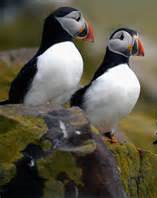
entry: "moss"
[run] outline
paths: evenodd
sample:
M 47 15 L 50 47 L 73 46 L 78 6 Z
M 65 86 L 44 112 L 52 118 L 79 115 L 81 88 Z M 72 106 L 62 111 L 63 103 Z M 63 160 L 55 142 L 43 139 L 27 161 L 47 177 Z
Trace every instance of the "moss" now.
M 99 135 L 100 134 L 98 129 L 96 128 L 92 125 L 91 126 L 91 132 L 97 135 Z
M 48 180 L 46 183 L 44 191 L 44 198 L 53 198 L 51 197 L 58 198 L 64 198 L 64 186 L 62 182 L 58 181 L 56 181 L 52 179 L 53 180 Z
M 16 127 L 17 122 L 14 120 L 8 118 L 7 120 L 6 117 L 5 117 L 2 115 L 0 115 L 0 134 L 5 133 L 6 133 L 11 130 L 11 129 Z
M 0 166 L 0 186 L 6 184 L 13 178 L 16 173 L 16 169 L 15 165 L 10 163 L 11 164 L 5 163 L 1 163 Z
M 77 167 L 76 162 L 72 154 L 67 152 L 59 151 L 55 150 L 51 156 L 45 158 L 38 161 L 37 164 L 39 174 L 42 178 L 46 179 L 44 194 L 44 198 L 51 197 L 59 197 L 59 198 L 63 197 L 64 193 L 64 185 L 69 181 L 73 181 L 76 185 L 80 185 L 82 184 L 81 179 L 81 174 L 82 176 L 81 169 Z M 58 179 L 59 175 L 63 175 L 62 174 L 66 175 L 66 179 L 63 179 L 63 181 L 59 181 Z
M 141 165 L 140 170 L 139 181 L 138 185 L 139 191 L 138 190 L 139 197 L 145 198 L 150 197 L 148 198 L 153 198 L 157 197 L 157 190 L 156 186 L 157 176 L 157 156 L 152 153 L 146 151 L 142 153 L 141 160 Z
M 93 140 L 88 140 L 84 142 L 83 145 L 79 146 L 75 148 L 73 148 L 73 152 L 78 155 L 80 156 L 84 156 L 88 155 L 92 153 L 96 150 L 96 142 Z
M 23 116 L 17 115 L 13 110 L 11 113 L 11 108 L 9 112 L 8 112 L 6 108 L 2 109 L 4 110 L 0 109 L 0 177 L 1 177 L 0 181 L 0 185 L 3 185 L 11 179 L 15 174 L 15 168 L 14 163 L 19 159 L 22 157 L 21 151 L 24 150 L 27 145 L 31 143 L 38 143 L 38 140 L 39 142 L 41 136 L 46 132 L 46 126 L 41 118 L 36 118 L 29 116 Z
M 138 151 L 136 147 L 132 144 L 129 143 L 125 144 L 109 144 L 108 142 L 108 146 L 112 151 L 114 155 L 117 162 L 121 180 L 124 187 L 125 191 L 128 195 L 128 197 L 135 198 L 152 198 L 157 197 L 157 189 L 155 184 L 157 180 L 157 172 L 155 171 L 157 168 L 157 155 L 154 154 L 150 152 L 144 151 Z
M 119 170 L 121 176 L 121 180 L 125 190 L 129 197 L 137 198 L 138 196 L 137 184 L 137 180 L 139 172 L 140 166 L 140 159 L 139 154 L 136 148 L 131 144 L 113 144 L 109 146 L 111 148 L 114 155 L 117 161 Z
M 52 142 L 51 144 L 50 140 L 44 140 L 40 142 L 40 145 L 43 150 L 43 151 L 47 151 L 51 149 L 52 147 Z

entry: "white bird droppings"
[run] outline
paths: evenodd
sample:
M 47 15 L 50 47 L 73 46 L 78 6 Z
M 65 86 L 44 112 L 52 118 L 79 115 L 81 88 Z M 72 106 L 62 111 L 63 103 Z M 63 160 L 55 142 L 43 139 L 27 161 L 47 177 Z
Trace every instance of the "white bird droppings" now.
M 31 166 L 29 167 L 34 167 L 35 165 L 35 161 L 32 159 L 29 165 Z
M 78 135 L 81 135 L 81 132 L 79 131 L 74 132 Z
M 61 121 L 59 121 L 60 129 L 62 130 L 64 138 L 68 138 L 68 132 L 67 132 L 65 124 Z

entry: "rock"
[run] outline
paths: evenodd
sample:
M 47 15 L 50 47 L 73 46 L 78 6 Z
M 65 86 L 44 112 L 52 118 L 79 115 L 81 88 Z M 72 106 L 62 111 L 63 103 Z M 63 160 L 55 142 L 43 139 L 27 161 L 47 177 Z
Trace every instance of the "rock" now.
M 3 108 L 3 106 L 0 110 L 0 163 L 0 185 L 2 186 L 15 176 L 16 171 L 15 168 L 16 168 L 14 163 L 23 157 L 21 151 L 24 150 L 27 145 L 34 143 L 36 143 L 46 132 L 47 127 L 43 120 L 40 118 L 36 118 L 30 115 L 21 115 L 16 112 L 16 108 L 9 108 L 11 107 Z
M 105 140 L 99 133 L 97 129 L 91 126 L 83 112 L 78 108 L 73 108 L 67 109 L 49 104 L 39 107 L 28 107 L 21 105 L 10 105 L 0 107 L 0 195 L 6 198 L 10 197 L 37 198 L 46 198 L 50 197 L 59 198 L 65 197 L 66 198 L 74 197 L 83 198 L 93 197 L 98 198 L 142 198 L 153 198 L 157 196 L 157 191 L 155 186 L 155 182 L 157 178 L 156 170 L 157 166 L 157 156 L 151 152 L 137 150 L 135 146 L 127 140 L 122 141 L 122 135 L 118 144 L 111 144 Z
M 109 145 L 109 148 L 113 150 L 112 151 L 118 164 L 119 169 L 121 177 L 121 180 L 123 184 L 126 193 L 127 193 L 128 197 L 135 198 L 153 198 L 157 197 L 157 191 L 155 183 L 156 183 L 157 175 L 156 171 L 155 171 L 157 167 L 157 155 L 150 152 L 141 150 L 136 148 L 133 144 L 129 143 L 125 143 L 127 144 L 121 144 Z
M 77 108 L 66 109 L 59 107 L 47 105 L 41 107 L 33 108 L 20 105 L 10 105 L 6 106 L 0 107 L 0 159 L 1 163 L 0 168 L 0 183 L 2 195 L 6 197 L 69 197 L 73 194 L 78 197 L 93 196 L 99 193 L 100 197 L 116 197 L 118 193 L 122 197 L 126 197 L 120 181 L 119 175 L 115 160 L 112 155 L 111 151 L 109 151 L 98 133 L 89 123 L 83 112 Z M 31 186 L 37 186 L 35 188 Z

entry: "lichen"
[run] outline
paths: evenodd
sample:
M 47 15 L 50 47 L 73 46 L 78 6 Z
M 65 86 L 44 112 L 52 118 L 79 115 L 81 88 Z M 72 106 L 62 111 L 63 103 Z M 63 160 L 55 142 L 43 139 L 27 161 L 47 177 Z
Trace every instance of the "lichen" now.
M 39 145 L 41 146 L 42 150 L 46 152 L 47 151 L 51 149 L 52 147 L 53 146 L 51 141 L 47 139 L 46 140 L 42 140 Z
M 15 174 L 15 167 L 14 163 L 19 159 L 22 157 L 21 151 L 25 149 L 25 148 L 28 144 L 35 143 L 37 144 L 40 139 L 40 138 L 46 131 L 46 126 L 41 118 L 37 118 L 30 116 L 25 116 L 17 115 L 16 112 L 10 110 L 9 113 L 6 108 L 2 109 L 4 110 L 0 109 L 0 179 L 0 186 L 3 185 L 9 181 Z
M 78 155 L 79 156 L 83 156 L 81 157 L 88 155 L 92 153 L 96 150 L 96 142 L 95 141 L 91 139 L 92 140 L 88 140 L 84 142 L 81 146 L 78 146 L 72 149 L 74 150 L 72 152 Z
M 125 191 L 128 195 L 130 197 L 134 197 L 134 198 L 138 197 L 137 190 L 136 180 L 138 176 L 140 166 L 139 162 L 140 162 L 139 158 L 139 154 L 137 150 L 133 145 L 128 143 L 129 144 L 114 144 L 110 147 L 112 147 L 112 151 L 117 161 L 120 172 L 121 178 Z
M 82 185 L 81 178 L 82 173 L 80 168 L 78 167 L 77 166 L 75 159 L 71 153 L 67 152 L 59 151 L 55 150 L 51 155 L 45 158 L 38 160 L 37 165 L 38 171 L 40 176 L 46 180 L 44 192 L 44 198 L 54 197 L 57 198 L 57 197 L 62 198 L 64 194 L 64 186 L 68 181 L 72 181 L 77 185 Z M 59 180 L 58 177 L 62 174 L 66 175 L 66 179 L 63 179 L 63 181 Z
M 96 128 L 92 125 L 91 126 L 91 132 L 95 134 L 95 135 L 99 135 L 100 134 L 98 129 Z
M 157 176 L 157 155 L 154 154 L 150 152 L 144 151 L 141 156 L 141 159 L 140 164 L 141 162 L 139 178 L 138 188 L 138 192 L 139 198 L 141 197 L 144 198 L 153 198 L 157 197 L 157 190 L 156 186 Z
M 44 194 L 44 198 L 53 198 L 51 197 L 58 198 L 64 198 L 64 186 L 62 182 L 51 179 L 52 180 L 48 180 L 45 185 Z
M 108 146 L 112 151 L 114 155 L 117 162 L 121 180 L 124 187 L 125 191 L 128 195 L 128 197 L 135 198 L 152 198 L 157 197 L 157 190 L 155 184 L 157 180 L 157 172 L 155 171 L 157 168 L 157 155 L 147 151 L 143 151 L 139 149 L 137 149 L 134 145 L 130 143 L 125 143 L 127 144 L 108 144 Z
M 16 169 L 15 165 L 10 163 L 11 164 L 5 163 L 1 163 L 0 166 L 0 186 L 5 184 L 9 183 L 10 180 L 14 177 L 16 173 Z

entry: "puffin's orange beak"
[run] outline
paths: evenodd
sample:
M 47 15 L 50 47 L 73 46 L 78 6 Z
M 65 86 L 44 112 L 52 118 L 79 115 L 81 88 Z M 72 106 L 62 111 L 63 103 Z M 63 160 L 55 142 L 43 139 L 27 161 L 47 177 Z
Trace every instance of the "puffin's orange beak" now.
M 128 47 L 132 55 L 137 56 L 144 56 L 144 49 L 143 45 L 141 41 L 137 35 L 136 35 L 133 37 L 134 39 L 133 45 L 129 45 L 129 47 Z
M 93 29 L 92 24 L 86 21 L 86 23 L 85 28 L 80 27 L 82 28 L 80 28 L 80 32 L 78 36 L 76 37 L 79 39 L 86 40 L 90 42 L 94 42 L 94 33 Z
M 90 22 L 86 22 L 88 29 L 88 33 L 86 38 L 84 39 L 91 42 L 94 42 L 94 32 L 92 24 Z
M 136 55 L 140 56 L 144 56 L 144 47 L 140 39 L 138 37 L 137 41 L 138 45 L 138 54 Z

